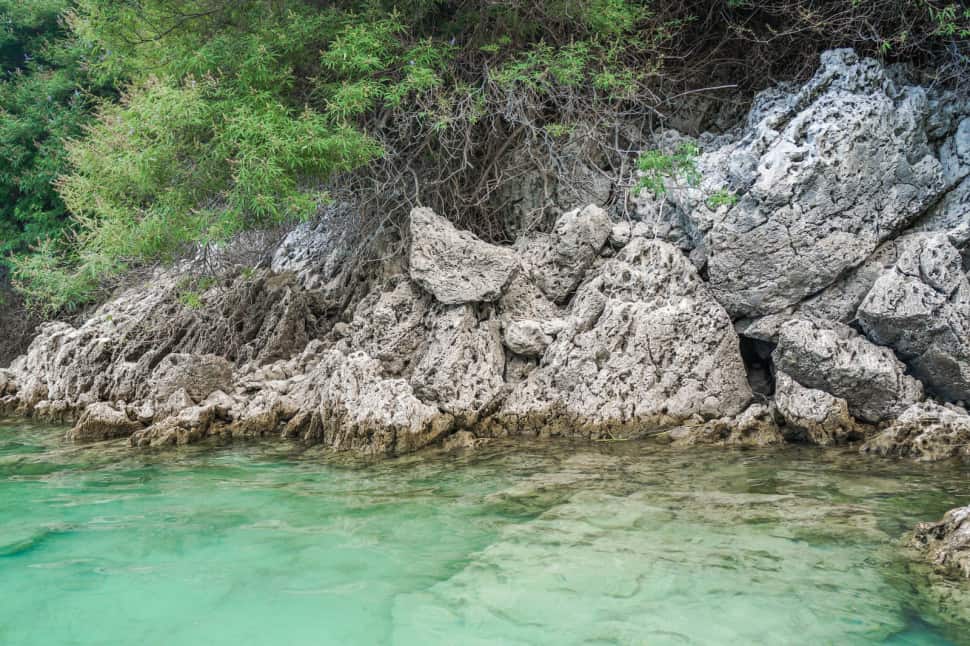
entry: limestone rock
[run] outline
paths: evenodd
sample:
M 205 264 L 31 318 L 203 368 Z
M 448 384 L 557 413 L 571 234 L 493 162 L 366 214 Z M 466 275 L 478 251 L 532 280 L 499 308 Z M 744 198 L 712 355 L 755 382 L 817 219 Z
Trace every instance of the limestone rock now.
M 564 303 L 574 291 L 609 238 L 613 228 L 613 224 L 604 210 L 594 205 L 590 205 L 583 208 L 570 211 L 559 217 L 551 236 L 545 240 L 549 243 L 534 245 L 535 255 L 526 254 L 526 261 L 532 264 L 532 276 L 541 291 L 554 303 Z
M 184 391 L 194 404 L 204 401 L 209 395 L 218 390 L 225 391 L 229 390 L 233 379 L 233 367 L 225 358 L 213 355 L 199 355 L 179 353 L 173 353 L 166 356 L 156 367 L 151 376 L 151 390 L 154 400 L 158 403 L 167 402 L 172 395 L 179 391 Z
M 186 408 L 173 415 L 131 435 L 129 439 L 129 446 L 136 447 L 174 445 L 183 445 L 197 442 L 208 435 L 211 427 L 216 417 L 216 410 L 214 406 L 208 405 L 199 405 Z
M 362 299 L 356 308 L 351 326 L 351 348 L 365 352 L 381 361 L 385 371 L 389 374 L 397 376 L 410 374 L 427 340 L 425 321 L 432 303 L 431 298 L 409 280 L 398 280 L 393 284 L 376 289 Z
M 410 275 L 413 280 L 433 295 L 438 302 L 448 305 L 495 301 L 500 297 L 504 288 L 508 283 L 517 265 L 514 255 L 510 249 L 485 243 L 469 232 L 457 230 L 448 220 L 436 214 L 429 208 L 416 208 L 411 211 L 410 228 L 411 239 L 410 260 Z
M 591 430 L 590 425 L 603 425 L 627 432 L 641 424 L 674 424 L 697 415 L 712 418 L 740 413 L 752 397 L 739 352 L 738 341 L 726 312 L 713 300 L 691 263 L 674 247 L 666 242 L 636 238 L 614 257 L 603 264 L 595 276 L 583 284 L 575 296 L 566 325 L 546 351 L 538 368 L 514 388 L 496 420 L 501 427 L 517 431 L 565 434 L 611 433 L 610 429 Z
M 923 461 L 934 461 L 959 456 L 970 457 L 970 417 L 964 409 L 953 406 L 942 406 L 934 402 L 926 401 L 910 407 L 888 428 L 869 440 L 861 449 L 865 453 L 888 456 L 907 457 Z
M 390 455 L 407 453 L 431 444 L 449 431 L 453 421 L 452 416 L 441 412 L 437 407 L 423 403 L 414 395 L 408 382 L 402 379 L 385 379 L 381 377 L 380 363 L 358 351 L 340 362 L 327 381 L 319 408 L 323 435 L 327 445 L 339 450 L 351 449 L 370 454 Z
M 933 394 L 950 401 L 970 401 L 970 282 L 964 272 L 960 253 L 943 233 L 914 234 L 899 256 L 894 266 L 883 273 L 875 283 L 858 310 L 859 321 L 868 336 L 878 343 L 891 346 L 911 367 L 914 373 Z
M 493 318 L 480 321 L 472 307 L 466 305 L 447 308 L 435 320 L 429 334 L 430 342 L 411 379 L 415 394 L 425 402 L 434 403 L 444 411 L 457 416 L 465 415 L 472 418 L 493 400 L 502 388 L 505 360 L 498 329 L 498 322 Z
M 785 373 L 805 388 L 822 391 L 846 401 L 849 414 L 856 418 L 873 423 L 895 418 L 912 404 L 921 400 L 923 395 L 922 387 L 919 382 L 905 374 L 905 366 L 895 357 L 890 349 L 874 345 L 851 328 L 836 322 L 807 319 L 794 319 L 781 326 L 777 346 L 773 354 L 774 363 L 778 371 Z
M 68 438 L 77 441 L 96 441 L 128 436 L 144 427 L 138 421 L 129 419 L 124 410 L 120 410 L 105 402 L 96 402 L 86 408 L 75 425 L 68 434 Z
M 706 260 L 713 293 L 734 317 L 754 317 L 778 312 L 825 288 L 871 255 L 878 245 L 915 220 L 944 190 L 941 164 L 933 154 L 924 128 L 930 104 L 923 88 L 900 85 L 877 60 L 861 59 L 850 50 L 833 50 L 821 55 L 821 67 L 809 82 L 792 94 L 773 93 L 771 99 L 755 102 L 747 126 L 735 141 L 712 147 L 698 159 L 697 167 L 704 179 L 698 187 L 677 188 L 669 192 L 675 208 L 666 210 L 691 235 L 692 243 Z M 729 190 L 740 198 L 733 206 L 712 211 L 706 197 L 720 190 Z
M 497 304 L 503 326 L 512 321 L 527 320 L 547 321 L 564 317 L 564 310 L 550 301 L 531 279 L 526 271 L 517 273 Z
M 528 357 L 540 357 L 553 341 L 553 337 L 546 333 L 541 322 L 533 320 L 521 320 L 512 322 L 506 326 L 503 338 L 506 346 L 514 353 Z
M 18 387 L 16 377 L 13 371 L 6 369 L 0 369 L 0 396 L 13 395 L 17 395 Z
M 946 574 L 963 579 L 970 579 L 970 506 L 953 509 L 947 512 L 940 522 L 921 522 L 916 528 L 910 544 L 924 554 L 927 560 Z
M 833 445 L 863 438 L 863 429 L 850 417 L 847 401 L 823 391 L 806 388 L 794 380 L 784 372 L 779 371 L 776 375 L 774 402 L 778 412 L 785 420 L 784 432 L 787 438 L 822 445 Z
M 782 444 L 785 440 L 773 417 L 771 410 L 763 404 L 753 404 L 736 417 L 724 417 L 699 425 L 674 429 L 668 433 L 668 437 L 678 446 L 708 445 L 761 447 Z

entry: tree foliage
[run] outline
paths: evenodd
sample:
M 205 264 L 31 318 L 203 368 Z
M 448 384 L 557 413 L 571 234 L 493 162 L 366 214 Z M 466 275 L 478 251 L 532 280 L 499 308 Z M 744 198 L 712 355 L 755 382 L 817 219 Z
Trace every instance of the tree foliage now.
M 520 146 L 550 173 L 569 162 L 559 153 L 582 133 L 602 147 L 596 163 L 617 175 L 636 169 L 625 124 L 650 125 L 676 108 L 681 97 L 719 85 L 745 96 L 773 81 L 807 76 L 822 48 L 852 45 L 867 54 L 929 66 L 937 71 L 936 82 L 965 80 L 970 13 L 947 0 L 521 0 L 34 0 L 0 0 L 4 23 L 0 51 L 6 75 L 0 93 L 0 151 L 13 162 L 0 178 L 0 229 L 4 253 L 15 252 L 16 281 L 29 298 L 53 311 L 85 302 L 107 279 L 133 266 L 172 257 L 192 245 L 225 239 L 237 232 L 306 219 L 332 198 L 355 201 L 370 219 L 383 223 L 419 201 L 467 219 L 464 223 L 495 239 L 494 214 L 503 208 L 493 200 L 509 147 Z M 647 156 L 657 177 L 685 169 Z M 70 235 L 57 235 L 68 213 Z

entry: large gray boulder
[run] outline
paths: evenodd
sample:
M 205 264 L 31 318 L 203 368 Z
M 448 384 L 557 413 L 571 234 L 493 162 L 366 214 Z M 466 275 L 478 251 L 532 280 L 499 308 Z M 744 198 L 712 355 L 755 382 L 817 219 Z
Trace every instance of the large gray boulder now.
M 776 375 L 774 401 L 777 411 L 785 421 L 783 432 L 788 439 L 822 445 L 835 445 L 862 438 L 863 430 L 857 422 L 850 416 L 846 400 L 822 391 L 804 387 L 785 373 L 780 371 Z
M 891 346 L 911 367 L 913 372 L 936 396 L 952 401 L 970 401 L 970 282 L 964 272 L 960 253 L 943 233 L 914 234 L 902 249 L 894 266 L 879 277 L 858 309 L 858 319 L 868 337 L 881 344 Z
M 923 88 L 899 85 L 878 61 L 860 58 L 848 49 L 823 53 L 819 70 L 809 82 L 794 92 L 776 88 L 758 98 L 741 137 L 731 142 L 714 141 L 696 163 L 703 179 L 699 187 L 675 187 L 669 194 L 675 208 L 665 210 L 671 218 L 682 220 L 679 229 L 688 231 L 699 262 L 706 262 L 713 293 L 733 317 L 754 317 L 782 311 L 833 283 L 845 272 L 866 260 L 881 242 L 897 234 L 937 199 L 944 187 L 941 166 L 928 143 L 924 128 L 929 102 Z M 740 199 L 733 205 L 710 205 L 707 197 L 721 190 L 729 190 Z M 658 209 L 646 215 L 660 218 Z
M 738 339 L 723 308 L 713 299 L 691 263 L 672 244 L 637 237 L 616 256 L 605 262 L 575 295 L 566 325 L 543 355 L 539 367 L 513 389 L 498 417 L 499 425 L 505 430 L 551 434 L 590 434 L 629 433 L 655 425 L 671 425 L 695 416 L 706 420 L 741 413 L 752 397 L 739 351 Z
M 923 399 L 923 391 L 920 383 L 905 373 L 905 367 L 888 348 L 876 346 L 850 327 L 836 322 L 807 319 L 794 319 L 781 326 L 773 359 L 777 370 L 784 373 L 806 388 L 822 391 L 846 401 L 849 413 L 854 417 L 872 423 L 895 418 L 911 405 Z
M 934 402 L 926 401 L 910 407 L 888 428 L 866 442 L 861 449 L 865 453 L 887 456 L 907 457 L 923 461 L 935 461 L 959 456 L 970 457 L 970 417 L 964 409 L 954 406 L 942 406 Z
M 422 207 L 413 209 L 410 216 L 410 276 L 415 282 L 428 291 L 441 303 L 448 305 L 494 301 L 498 299 L 517 267 L 517 262 L 511 249 L 488 244 L 467 231 L 458 230 L 446 219 L 434 213 L 431 209 Z

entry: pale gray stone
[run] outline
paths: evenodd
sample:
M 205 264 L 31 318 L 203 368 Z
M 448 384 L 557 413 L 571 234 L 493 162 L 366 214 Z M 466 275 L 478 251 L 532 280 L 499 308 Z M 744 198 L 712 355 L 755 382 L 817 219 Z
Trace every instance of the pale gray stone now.
M 923 391 L 919 382 L 905 374 L 905 367 L 888 348 L 876 346 L 850 327 L 836 322 L 807 319 L 794 319 L 781 326 L 773 360 L 778 371 L 785 373 L 805 388 L 822 391 L 847 402 L 849 412 L 853 417 L 872 423 L 895 418 L 911 405 L 922 399 Z
M 416 208 L 411 211 L 410 220 L 411 247 L 410 252 L 410 276 L 415 282 L 428 291 L 441 303 L 448 305 L 494 301 L 498 299 L 509 282 L 517 266 L 513 252 L 508 248 L 487 244 L 469 232 L 456 229 L 448 220 L 436 214 L 430 208 Z

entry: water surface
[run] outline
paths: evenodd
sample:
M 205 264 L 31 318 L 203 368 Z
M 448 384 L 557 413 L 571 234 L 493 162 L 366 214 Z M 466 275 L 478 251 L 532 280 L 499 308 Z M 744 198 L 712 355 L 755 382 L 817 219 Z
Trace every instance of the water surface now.
M 0 420 L 0 645 L 50 645 L 557 644 L 960 644 L 962 632 L 941 622 L 920 598 L 914 575 L 899 556 L 898 539 L 914 525 L 970 500 L 968 468 L 864 459 L 851 452 L 797 448 L 780 451 L 674 450 L 646 443 L 496 444 L 472 452 L 427 454 L 368 464 L 283 442 L 134 453 L 118 443 L 79 448 L 63 440 L 63 429 Z

